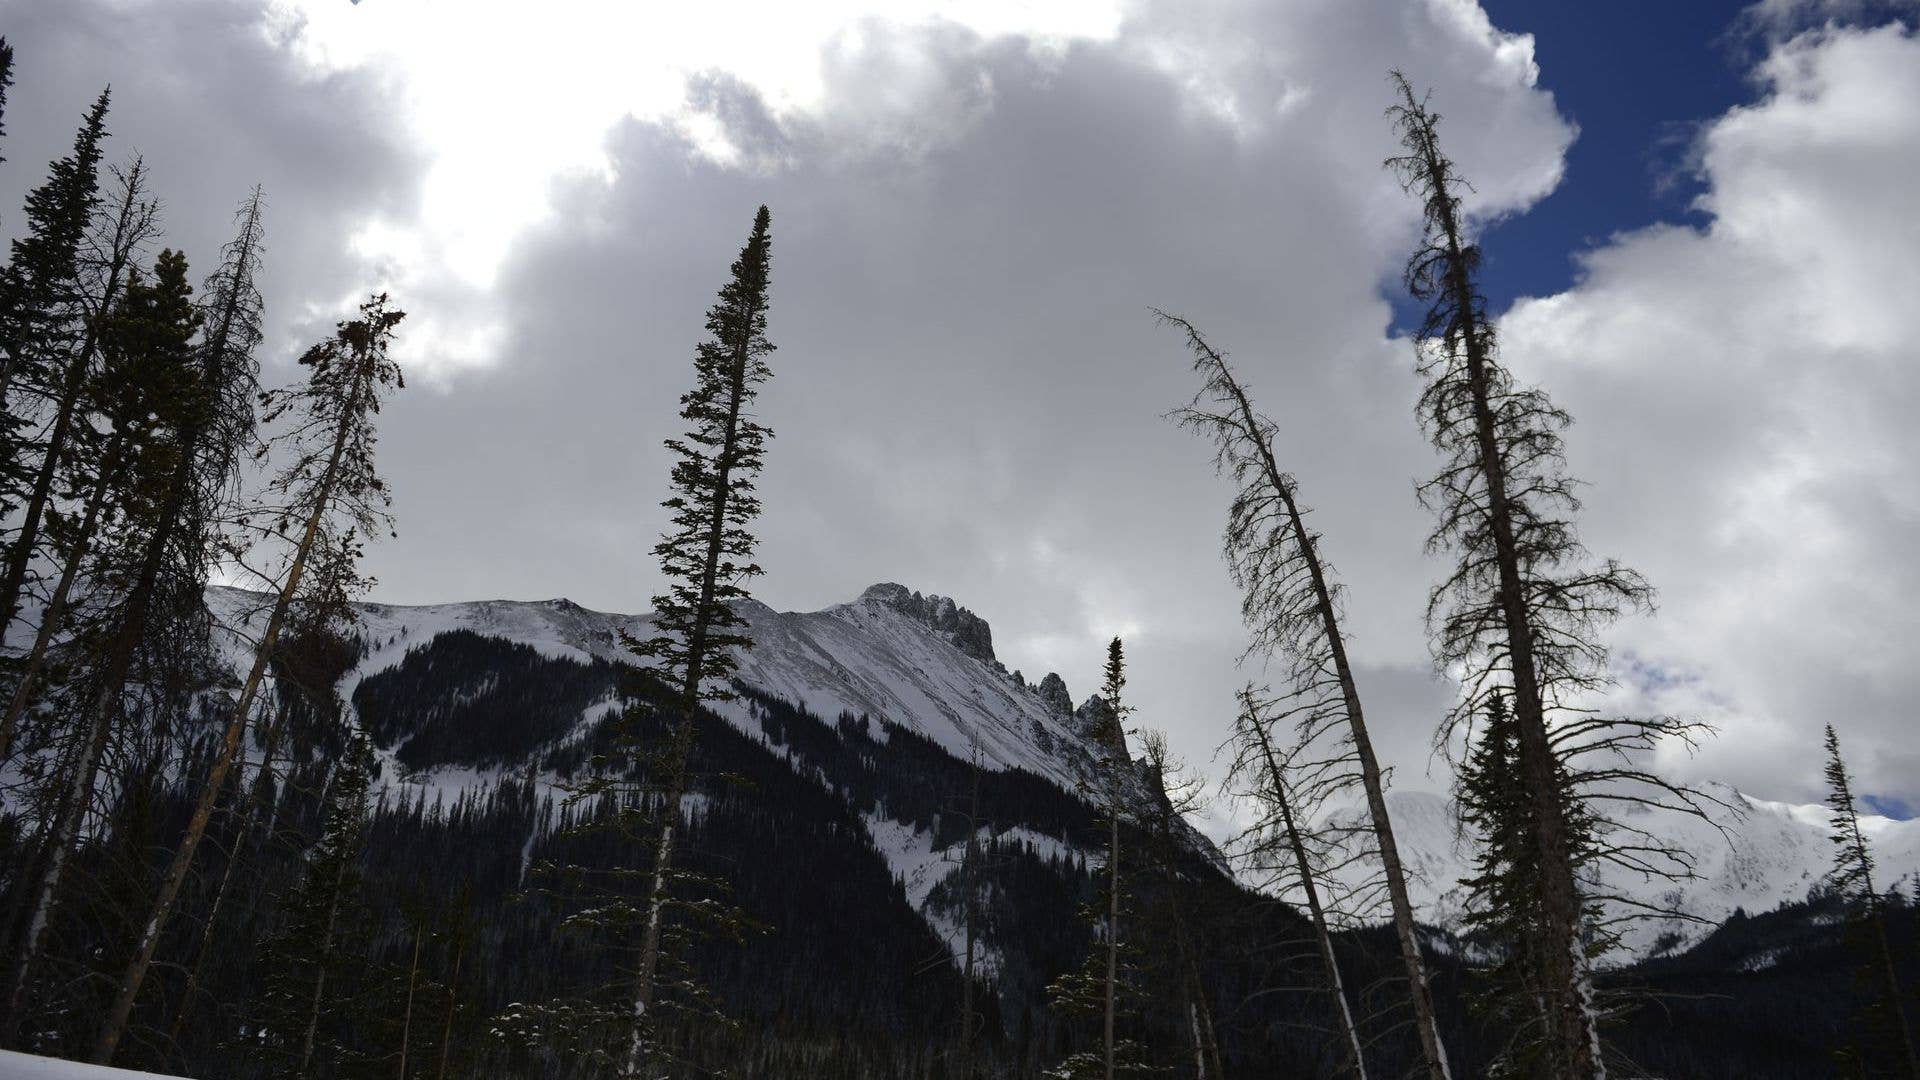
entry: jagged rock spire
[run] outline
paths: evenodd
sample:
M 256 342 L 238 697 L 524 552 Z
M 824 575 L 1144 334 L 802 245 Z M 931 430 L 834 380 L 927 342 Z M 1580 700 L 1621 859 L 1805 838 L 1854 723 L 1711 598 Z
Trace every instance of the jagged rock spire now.
M 869 587 L 862 595 L 862 601 L 877 601 L 908 615 L 947 635 L 950 641 L 964 653 L 989 664 L 997 664 L 988 623 L 950 598 L 931 594 L 924 595 L 897 583 L 880 583 Z

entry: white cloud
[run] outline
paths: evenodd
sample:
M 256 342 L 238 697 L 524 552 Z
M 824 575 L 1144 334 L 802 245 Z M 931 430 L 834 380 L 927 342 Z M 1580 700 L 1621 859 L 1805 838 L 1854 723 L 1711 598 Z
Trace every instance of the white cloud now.
M 1911 799 L 1920 792 L 1920 741 L 1913 737 L 1920 686 L 1920 530 L 1920 304 L 1920 39 L 1901 27 L 1811 32 L 1775 46 L 1756 71 L 1766 93 L 1755 105 L 1734 109 L 1704 129 L 1699 154 L 1711 223 L 1700 231 L 1663 226 L 1619 237 L 1586 259 L 1581 284 L 1561 295 L 1518 303 L 1504 321 L 1506 355 L 1517 369 L 1544 382 L 1581 422 L 1572 439 L 1575 470 L 1593 481 L 1588 519 L 1591 547 L 1640 565 L 1663 591 L 1661 614 L 1623 629 L 1621 641 L 1648 663 L 1698 677 L 1650 691 L 1649 704 L 1693 711 L 1726 727 L 1689 770 L 1804 800 L 1818 792 L 1818 725 L 1833 722 L 1856 757 L 1864 788 Z
M 907 40 L 886 34 L 886 25 L 942 25 L 977 35 L 1019 34 L 1042 45 L 1112 34 L 1119 15 L 1111 0 L 1038 3 L 1020 0 L 946 4 L 925 0 L 836 0 L 822 4 L 724 0 L 664 5 L 585 0 L 374 0 L 353 6 L 333 0 L 270 0 L 264 31 L 317 74 L 374 69 L 394 80 L 394 107 L 427 159 L 415 220 L 369 220 L 352 240 L 400 292 L 457 283 L 483 292 L 491 287 L 516 237 L 550 213 L 549 188 L 569 174 L 609 175 L 605 133 L 623 117 L 668 121 L 687 133 L 702 151 L 727 164 L 740 163 L 713 118 L 687 99 L 689 82 L 717 70 L 753 89 L 785 117 L 802 117 L 834 93 L 840 58 Z M 885 83 L 866 88 L 864 129 L 842 135 L 924 141 L 941 88 L 926 85 L 941 74 L 921 57 L 895 49 L 886 53 Z M 472 341 L 418 357 L 439 366 L 492 360 L 483 343 Z M 910 131 L 902 118 L 922 117 Z

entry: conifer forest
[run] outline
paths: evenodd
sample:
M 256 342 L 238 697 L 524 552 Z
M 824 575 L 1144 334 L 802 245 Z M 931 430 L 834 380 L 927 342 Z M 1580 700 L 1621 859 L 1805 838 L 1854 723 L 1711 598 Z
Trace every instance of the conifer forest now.
M 585 0 L 0 0 L 0 1077 L 27 1080 L 1386 1080 L 1920 1080 L 1920 305 L 1920 6 L 1800 0 L 1579 8 L 1489 0 L 654 5 Z

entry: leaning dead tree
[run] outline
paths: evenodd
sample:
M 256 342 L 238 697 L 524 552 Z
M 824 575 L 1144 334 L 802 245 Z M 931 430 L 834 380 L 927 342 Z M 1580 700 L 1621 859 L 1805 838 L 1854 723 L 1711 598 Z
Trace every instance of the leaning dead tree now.
M 1332 941 L 1333 916 L 1325 895 L 1330 865 L 1344 857 L 1346 836 L 1314 825 L 1323 814 L 1327 797 L 1346 786 L 1343 763 L 1322 759 L 1305 760 L 1288 752 L 1286 727 L 1296 716 L 1288 698 L 1275 698 L 1268 690 L 1250 685 L 1239 691 L 1240 708 L 1229 743 L 1232 756 L 1224 785 L 1252 814 L 1251 820 L 1230 846 L 1254 881 L 1276 895 L 1296 900 L 1306 908 L 1337 1021 L 1347 1077 L 1366 1080 L 1364 1045 Z
M 1223 356 L 1185 319 L 1157 311 L 1161 320 L 1182 332 L 1204 385 L 1191 402 L 1170 415 L 1183 426 L 1209 437 L 1216 445 L 1216 468 L 1233 478 L 1239 489 L 1230 510 L 1224 545 L 1231 575 L 1242 591 L 1242 615 L 1253 637 L 1247 655 L 1280 659 L 1299 710 L 1296 721 L 1303 743 L 1329 738 L 1349 748 L 1364 794 L 1406 978 L 1413 1019 L 1428 1080 L 1448 1080 L 1451 1072 L 1435 1018 L 1407 889 L 1384 794 L 1387 781 L 1373 749 L 1340 624 L 1339 586 L 1333 582 L 1319 550 L 1319 536 L 1308 527 L 1294 477 L 1281 469 L 1274 447 L 1277 425 L 1253 408 L 1249 395 Z
M 1656 747 L 1673 741 L 1691 746 L 1702 725 L 1673 717 L 1619 717 L 1596 711 L 1613 680 L 1601 629 L 1625 613 L 1651 609 L 1653 591 L 1637 573 L 1611 560 L 1595 561 L 1576 539 L 1577 483 L 1566 471 L 1562 433 L 1572 419 L 1540 390 L 1518 385 L 1497 358 L 1495 329 L 1476 284 L 1479 251 L 1468 235 L 1459 193 L 1467 186 L 1438 145 L 1438 117 L 1396 72 L 1397 102 L 1389 111 L 1405 152 L 1386 163 L 1421 204 L 1424 233 L 1405 270 L 1406 288 L 1428 307 L 1416 337 L 1419 373 L 1425 383 L 1418 407 L 1420 421 L 1443 464 L 1420 489 L 1421 502 L 1436 516 L 1428 551 L 1453 557 L 1454 566 L 1430 594 L 1428 617 L 1436 665 L 1461 679 L 1461 693 L 1437 740 L 1451 754 L 1472 741 L 1473 725 L 1502 699 L 1511 708 L 1516 774 L 1527 804 L 1531 848 L 1520 861 L 1533 874 L 1539 917 L 1530 924 L 1527 953 L 1539 962 L 1527 981 L 1542 1019 L 1540 1039 L 1527 1049 L 1545 1075 L 1573 1078 L 1605 1076 L 1600 1030 L 1604 1012 L 1591 979 L 1592 959 L 1609 948 L 1618 920 L 1653 914 L 1605 893 L 1601 875 L 1608 867 L 1652 876 L 1685 876 L 1692 859 L 1607 811 L 1624 804 L 1706 815 L 1710 800 L 1658 778 L 1645 764 Z
M 358 318 L 339 322 L 333 335 L 309 349 L 299 360 L 309 375 L 305 384 L 281 388 L 265 396 L 265 421 L 284 419 L 286 425 L 275 442 L 287 459 L 269 489 L 282 503 L 257 510 L 267 532 L 283 540 L 282 570 L 273 580 L 275 595 L 247 674 L 232 706 L 183 836 L 173 852 L 140 929 L 137 946 L 120 979 L 109 1011 L 90 1053 L 94 1064 L 110 1064 L 127 1030 L 130 1016 L 209 824 L 217 800 L 236 761 L 278 641 L 298 603 L 319 593 L 336 602 L 357 589 L 359 580 L 354 568 L 366 535 L 391 526 L 388 487 L 376 470 L 377 420 L 383 398 L 405 385 L 400 367 L 389 356 L 396 328 L 406 314 L 391 307 L 387 294 L 377 294 L 360 306 Z

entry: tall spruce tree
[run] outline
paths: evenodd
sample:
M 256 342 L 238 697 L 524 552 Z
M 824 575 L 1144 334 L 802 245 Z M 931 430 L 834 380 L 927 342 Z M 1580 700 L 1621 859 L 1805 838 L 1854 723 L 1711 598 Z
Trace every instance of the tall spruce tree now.
M 629 644 L 656 664 L 670 696 L 669 744 L 660 760 L 660 798 L 651 872 L 634 979 L 633 1030 L 626 1062 L 627 1075 L 637 1075 L 650 1051 L 647 1028 L 658 991 L 683 802 L 690 791 L 695 716 L 704 702 L 731 699 L 728 681 L 737 665 L 733 650 L 752 647 L 746 622 L 734 605 L 750 598 L 745 583 L 762 571 L 753 561 L 756 540 L 749 528 L 761 509 L 755 486 L 771 430 L 756 420 L 752 408 L 759 388 L 772 374 L 764 359 L 775 349 L 766 336 L 770 280 L 770 214 L 764 205 L 758 209 L 748 239 L 706 320 L 707 339 L 696 348 L 694 387 L 681 397 L 681 418 L 689 425 L 684 435 L 665 441 L 675 460 L 669 477 L 674 494 L 662 504 L 670 513 L 670 527 L 653 549 L 668 590 L 655 598 L 654 637 Z
M 364 733 L 353 733 L 328 788 L 320 834 L 306 854 L 296 886 L 283 899 L 284 922 L 280 931 L 261 946 L 256 960 L 263 974 L 262 992 L 243 1033 L 251 1060 L 267 1066 L 267 1076 L 290 1079 L 337 1075 L 342 1065 L 354 1063 L 360 1040 L 356 1036 L 357 1000 L 366 993 L 370 967 L 360 943 L 366 938 L 368 920 L 360 894 L 359 866 L 368 820 L 373 755 Z
M 1829 835 L 1834 847 L 1834 864 L 1827 881 L 1846 909 L 1848 936 L 1862 959 L 1857 983 L 1863 998 L 1858 1040 L 1839 1054 L 1842 1068 L 1868 1075 L 1901 1075 L 1920 1080 L 1920 1057 L 1888 932 L 1888 901 L 1874 885 L 1875 863 L 1861 825 L 1851 782 L 1833 725 L 1825 726 L 1826 778 L 1828 783 Z
M 4 36 L 0 34 L 0 139 L 5 135 L 4 117 L 7 94 L 13 83 L 14 49 Z M 0 154 L 0 163 L 4 163 L 6 158 Z
M 1193 872 L 1190 820 L 1207 806 L 1202 783 L 1172 752 L 1163 731 L 1148 729 L 1141 733 L 1141 767 L 1147 795 L 1142 824 L 1141 864 L 1152 890 L 1140 922 L 1140 933 L 1156 944 L 1154 974 L 1163 984 L 1156 996 L 1169 1002 L 1184 1019 L 1194 1080 L 1222 1080 L 1224 1067 L 1204 976 L 1201 946 L 1206 927 Z
M 127 1028 L 130 1015 L 227 778 L 241 750 L 242 739 L 282 632 L 300 597 L 317 594 L 335 604 L 362 584 L 354 568 L 365 536 L 391 528 L 388 488 L 376 470 L 377 418 L 383 398 L 405 385 L 401 370 L 389 355 L 396 329 L 406 313 L 393 309 L 384 293 L 361 304 L 357 318 L 340 322 L 332 336 L 309 349 L 300 359 L 308 381 L 265 394 L 264 421 L 287 421 L 274 444 L 287 457 L 268 489 L 277 504 L 258 508 L 259 527 L 282 541 L 284 558 L 274 580 L 274 600 L 257 642 L 253 662 L 233 705 L 186 828 L 160 881 L 139 936 L 139 945 L 117 984 L 116 995 L 90 1054 L 94 1064 L 110 1064 Z
M 1653 876 L 1684 877 L 1691 873 L 1692 857 L 1599 811 L 1606 805 L 1658 806 L 1705 817 L 1708 798 L 1665 781 L 1644 765 L 1654 747 L 1670 742 L 1691 745 L 1704 729 L 1699 723 L 1673 717 L 1621 717 L 1597 712 L 1589 703 L 1612 684 L 1608 653 L 1599 631 L 1624 613 L 1651 608 L 1653 591 L 1638 574 L 1611 560 L 1596 563 L 1579 543 L 1574 525 L 1577 482 L 1566 473 L 1561 432 L 1572 420 L 1540 390 L 1519 386 L 1497 359 L 1496 332 L 1476 283 L 1480 252 L 1468 235 L 1459 194 L 1465 184 L 1439 146 L 1438 117 L 1396 72 L 1397 103 L 1388 111 L 1406 152 L 1386 163 L 1421 204 L 1424 236 L 1405 269 L 1406 289 L 1427 307 L 1416 340 L 1423 389 L 1417 415 L 1444 463 L 1420 489 L 1420 500 L 1437 518 L 1428 549 L 1455 557 L 1456 565 L 1431 592 L 1427 611 L 1437 666 L 1462 676 L 1462 691 L 1438 738 L 1450 753 L 1497 694 L 1511 710 L 1518 776 L 1530 804 L 1539 912 L 1538 939 L 1524 953 L 1539 965 L 1530 982 L 1540 997 L 1544 1028 L 1537 1050 L 1544 1069 L 1556 1078 L 1602 1077 L 1606 1071 L 1600 1030 L 1603 1017 L 1587 957 L 1610 931 L 1591 919 L 1597 879 L 1586 871 L 1608 863 Z M 1593 848 L 1582 856 L 1580 822 L 1592 822 Z
M 41 554 L 42 534 L 64 475 L 74 467 L 75 460 L 98 454 L 87 414 L 94 408 L 88 391 L 98 386 L 98 361 L 104 328 L 146 243 L 158 230 L 159 205 L 146 194 L 144 161 L 136 156 L 126 170 L 113 169 L 118 188 L 104 216 L 98 216 L 77 256 L 77 287 L 74 294 L 79 314 L 78 336 L 67 355 L 55 357 L 50 384 L 38 389 L 49 415 L 37 447 L 39 457 L 25 490 L 17 527 L 0 573 L 0 625 L 9 625 L 18 611 L 31 562 Z
M 59 576 L 40 613 L 35 639 L 21 662 L 0 727 L 0 762 L 9 758 L 24 710 L 35 700 L 49 650 L 64 627 L 75 585 L 103 524 L 112 520 L 112 499 L 136 497 L 148 477 L 136 477 L 126 468 L 135 457 L 151 457 L 154 448 L 145 445 L 165 417 L 178 426 L 194 408 L 192 374 L 184 358 L 198 322 L 189 305 L 184 256 L 167 251 L 156 269 L 157 287 L 134 292 L 135 261 L 157 227 L 158 206 L 145 193 L 145 165 L 137 156 L 126 171 L 115 170 L 118 191 L 83 247 L 85 328 L 75 354 L 68 359 L 34 476 L 0 580 L 0 610 L 18 602 L 31 560 L 42 551 L 43 526 L 63 489 L 79 504 L 78 517 L 53 539 Z M 152 398 L 158 388 L 150 380 L 163 374 L 174 382 L 169 401 Z
M 1534 804 L 1524 784 L 1516 726 L 1504 695 L 1491 695 L 1469 739 L 1470 748 L 1456 772 L 1455 803 L 1461 828 L 1474 842 L 1470 876 L 1460 881 L 1466 893 L 1463 929 L 1478 951 L 1492 958 L 1485 968 L 1475 971 L 1470 1005 L 1486 1029 L 1501 1036 L 1488 1075 L 1495 1080 L 1534 1077 L 1548 1067 L 1551 1021 L 1538 980 L 1544 968 L 1537 951 L 1546 938 Z M 1597 842 L 1590 812 L 1573 787 L 1566 768 L 1560 764 L 1555 773 L 1570 813 L 1566 818 L 1571 856 L 1578 872 L 1590 867 Z M 1585 960 L 1590 960 L 1603 941 L 1590 934 Z M 1591 899 L 1582 917 L 1596 918 Z
M 56 385 L 83 332 L 79 251 L 99 202 L 99 173 L 110 93 L 103 91 L 84 119 L 70 154 L 51 163 L 47 180 L 27 195 L 23 234 L 12 242 L 11 258 L 0 274 L 0 471 L 0 512 L 10 512 L 22 503 L 33 476 L 34 442 L 32 434 L 36 398 Z M 18 610 L 18 596 L 0 596 L 0 608 L 11 618 Z
M 54 907 L 94 803 L 103 763 L 119 729 L 132 722 L 120 709 L 100 706 L 95 693 L 98 676 L 91 665 L 101 644 L 112 635 L 112 615 L 128 599 L 130 582 L 102 559 L 89 562 L 96 536 L 110 519 L 116 530 L 137 530 L 163 495 L 155 488 L 178 426 L 197 408 L 199 392 L 191 345 L 200 317 L 191 302 L 185 259 L 172 251 L 161 254 L 152 284 L 135 278 L 111 318 L 103 321 L 106 362 L 94 398 L 106 434 L 82 515 L 61 533 L 58 549 L 65 566 L 6 718 L 10 724 L 20 718 L 23 699 L 33 696 L 29 678 L 38 674 L 54 629 L 64 617 L 75 578 L 86 565 L 99 595 L 90 599 L 105 616 L 64 644 L 85 672 L 73 701 L 80 714 L 57 717 L 48 741 L 50 755 L 63 764 L 51 773 L 48 825 L 34 876 L 24 880 L 24 925 L 16 951 L 3 1037 L 10 1042 L 31 1006 L 33 977 L 47 953 Z
M 1242 615 L 1253 635 L 1248 655 L 1279 656 L 1286 665 L 1301 744 L 1329 742 L 1341 747 L 1365 798 L 1406 982 L 1413 1023 L 1428 1080 L 1447 1080 L 1451 1073 L 1436 1020 L 1403 869 L 1385 797 L 1387 779 L 1374 751 L 1340 623 L 1340 586 L 1333 581 L 1297 495 L 1296 478 L 1280 469 L 1274 447 L 1277 425 L 1253 408 L 1249 395 L 1223 356 L 1185 319 L 1159 312 L 1160 319 L 1183 333 L 1203 386 L 1189 405 L 1171 414 L 1179 423 L 1208 437 L 1216 446 L 1216 468 L 1232 477 L 1239 489 L 1230 509 L 1224 545 L 1231 574 L 1242 591 Z
M 1125 938 L 1125 919 L 1130 913 L 1129 883 L 1123 868 L 1122 827 L 1136 823 L 1133 806 L 1138 790 L 1127 745 L 1126 717 L 1132 712 L 1122 696 L 1126 682 L 1123 643 L 1117 636 L 1109 644 L 1102 685 L 1089 734 L 1094 744 L 1089 773 L 1079 786 L 1096 801 L 1106 834 L 1106 848 L 1098 875 L 1102 883 L 1097 904 L 1085 910 L 1093 931 L 1094 944 L 1082 969 L 1059 977 L 1049 988 L 1050 1005 L 1065 1016 L 1098 1016 L 1101 1034 L 1096 1049 L 1073 1053 L 1045 1074 L 1057 1080 L 1112 1080 L 1121 1075 L 1141 1075 L 1150 1071 L 1145 1047 L 1120 1035 L 1120 1026 L 1138 995 L 1138 949 Z

